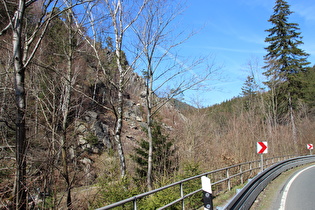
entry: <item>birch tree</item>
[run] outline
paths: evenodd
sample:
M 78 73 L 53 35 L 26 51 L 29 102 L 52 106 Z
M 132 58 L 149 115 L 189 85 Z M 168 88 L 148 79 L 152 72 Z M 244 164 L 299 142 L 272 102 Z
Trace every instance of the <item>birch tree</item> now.
M 135 62 L 137 58 L 127 64 L 125 52 L 124 51 L 126 34 L 131 28 L 131 27 L 137 20 L 148 0 L 142 0 L 138 2 L 128 2 L 120 0 L 105 0 L 96 6 L 105 7 L 107 13 L 104 21 L 108 28 L 102 28 L 104 31 L 98 36 L 97 30 L 95 26 L 96 21 L 94 15 L 101 18 L 105 16 L 101 14 L 100 15 L 99 10 L 94 13 L 90 10 L 89 10 L 91 30 L 93 33 L 93 41 L 86 39 L 87 41 L 93 49 L 96 57 L 99 62 L 99 67 L 102 71 L 108 83 L 116 90 L 116 95 L 115 97 L 117 102 L 111 101 L 112 106 L 110 110 L 115 114 L 116 121 L 113 135 L 116 145 L 118 153 L 120 164 L 121 178 L 125 177 L 126 173 L 126 164 L 122 140 L 123 117 L 124 103 L 124 94 Z M 112 48 L 114 55 L 114 62 L 117 69 L 113 77 L 111 77 L 106 66 L 102 63 L 101 54 L 102 52 L 97 45 L 95 41 L 100 37 L 108 37 L 104 32 L 105 31 L 110 34 L 109 38 L 113 40 L 111 48 Z
M 26 8 L 30 7 L 35 1 L 33 0 L 26 1 L 24 0 L 20 0 L 17 2 L 17 6 L 13 16 L 9 13 L 8 9 L 9 6 L 7 1 L 2 0 L 1 2 L 6 10 L 9 22 L 6 27 L 4 27 L 0 33 L 0 36 L 10 30 L 12 38 L 12 49 L 14 72 L 15 91 L 16 115 L 16 159 L 16 174 L 14 195 L 15 197 L 15 209 L 26 209 L 27 201 L 26 164 L 26 156 L 27 152 L 26 149 L 27 145 L 26 130 L 25 111 L 26 107 L 25 94 L 25 73 L 40 44 L 52 17 L 51 14 L 47 13 L 48 7 L 55 7 L 51 1 L 42 4 L 42 13 L 37 24 L 31 32 L 25 33 L 27 25 L 25 17 Z
M 38 50 L 45 35 L 48 27 L 52 19 L 59 15 L 62 11 L 57 14 L 53 12 L 60 1 L 47 0 L 43 1 L 29 0 L 18 0 L 14 14 L 12 15 L 8 9 L 11 6 L 9 1 L 1 0 L 1 3 L 5 10 L 8 22 L 1 30 L 0 35 L 9 34 L 12 41 L 12 61 L 14 72 L 14 77 L 12 80 L 14 81 L 16 112 L 15 127 L 16 167 L 15 186 L 14 193 L 15 201 L 14 201 L 16 209 L 27 209 L 27 195 L 28 191 L 26 178 L 27 156 L 27 147 L 28 143 L 26 129 L 26 83 L 27 85 L 26 74 L 29 70 L 29 67 L 35 55 Z M 26 17 L 26 9 L 33 7 L 35 5 L 40 8 L 40 12 L 36 17 L 36 21 L 30 23 Z M 73 8 L 75 5 L 71 5 Z M 69 8 L 65 8 L 66 11 Z M 82 2 L 76 4 L 81 4 Z
M 74 50 L 75 42 L 74 44 L 75 33 L 72 27 L 73 27 L 72 11 L 71 9 L 66 11 L 66 22 L 67 32 L 68 37 L 66 37 L 65 51 L 65 55 L 67 62 L 65 74 L 62 78 L 63 83 L 62 92 L 62 98 L 60 106 L 61 106 L 62 122 L 61 126 L 62 132 L 60 140 L 62 169 L 62 173 L 67 185 L 67 209 L 71 209 L 72 202 L 71 195 L 72 182 L 70 179 L 68 165 L 68 152 L 69 144 L 67 138 L 67 129 L 69 122 L 68 122 L 71 109 L 71 102 L 72 88 L 74 84 L 76 75 L 73 72 Z
M 164 0 L 150 0 L 141 15 L 140 20 L 132 27 L 135 33 L 138 41 L 137 50 L 141 52 L 139 68 L 143 68 L 143 75 L 146 81 L 146 91 L 145 95 L 146 103 L 146 119 L 149 149 L 148 153 L 147 180 L 147 184 L 148 190 L 152 190 L 152 157 L 153 153 L 152 138 L 152 128 L 153 118 L 166 103 L 171 99 L 179 95 L 188 90 L 199 88 L 203 81 L 207 79 L 211 73 L 211 69 L 208 65 L 199 73 L 196 72 L 200 64 L 204 63 L 204 59 L 198 59 L 192 62 L 183 62 L 177 55 L 175 49 L 188 39 L 192 34 L 180 40 L 181 32 L 177 33 L 173 31 L 175 19 L 182 11 L 181 7 L 172 1 Z M 175 40 L 171 37 L 178 37 Z

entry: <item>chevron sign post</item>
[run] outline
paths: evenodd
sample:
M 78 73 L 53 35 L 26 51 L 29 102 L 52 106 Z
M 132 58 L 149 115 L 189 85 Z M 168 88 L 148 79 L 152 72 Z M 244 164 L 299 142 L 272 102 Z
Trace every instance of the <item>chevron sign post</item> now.
M 260 154 L 261 158 L 261 164 L 260 162 L 261 170 L 262 172 L 264 169 L 263 158 L 263 154 L 268 153 L 268 145 L 266 141 L 262 141 L 264 142 L 257 142 L 257 153 Z
M 312 150 L 313 148 L 313 144 L 307 144 L 307 149 Z
M 262 142 L 257 142 L 257 153 L 259 154 L 263 154 L 268 153 L 268 145 L 266 141 Z
M 314 144 L 307 144 L 307 148 L 310 152 L 310 155 L 312 155 L 313 145 Z

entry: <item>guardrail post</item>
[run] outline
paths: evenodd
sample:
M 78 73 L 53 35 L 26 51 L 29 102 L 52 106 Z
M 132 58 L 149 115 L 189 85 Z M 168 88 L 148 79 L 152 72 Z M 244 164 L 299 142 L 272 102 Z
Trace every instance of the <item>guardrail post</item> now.
M 134 210 L 137 210 L 137 202 L 136 198 L 133 202 L 134 208 Z
M 260 168 L 261 166 L 261 171 L 265 170 L 264 169 L 264 163 L 263 154 L 260 154 L 261 159 Z M 267 161 L 266 162 L 267 164 Z
M 248 165 L 249 169 L 248 167 L 249 172 L 249 176 L 253 175 L 252 174 L 252 162 L 249 162 L 249 167 Z
M 183 184 L 184 183 L 180 183 L 180 190 L 181 198 L 183 198 L 184 197 Z M 184 198 L 182 201 L 182 210 L 186 209 L 185 208 Z
M 227 169 L 226 172 L 226 174 L 228 182 L 228 189 L 230 192 L 231 188 L 231 183 L 229 173 L 229 169 Z
M 240 165 L 240 172 L 241 176 L 240 174 L 241 184 L 243 184 L 243 178 L 242 165 Z

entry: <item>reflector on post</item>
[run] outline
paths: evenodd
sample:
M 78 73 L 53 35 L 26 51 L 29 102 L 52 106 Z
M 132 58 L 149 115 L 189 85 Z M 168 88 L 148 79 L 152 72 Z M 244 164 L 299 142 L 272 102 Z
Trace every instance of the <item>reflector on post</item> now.
M 211 182 L 209 178 L 205 176 L 202 176 L 201 179 L 202 184 L 203 196 L 204 209 L 207 210 L 213 210 L 213 201 L 212 203 L 213 198 L 212 193 Z

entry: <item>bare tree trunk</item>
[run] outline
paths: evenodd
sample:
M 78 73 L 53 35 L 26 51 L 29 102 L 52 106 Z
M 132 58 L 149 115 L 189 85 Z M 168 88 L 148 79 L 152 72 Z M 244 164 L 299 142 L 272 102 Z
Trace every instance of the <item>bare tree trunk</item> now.
M 71 209 L 71 203 L 72 205 L 71 196 L 71 184 L 69 176 L 68 168 L 67 153 L 67 145 L 65 144 L 66 140 L 66 132 L 63 132 L 61 139 L 61 143 L 62 147 L 61 149 L 62 155 L 61 154 L 62 162 L 62 173 L 67 185 L 67 208 L 70 209 Z
M 123 11 L 122 4 L 121 0 L 118 0 L 115 6 L 115 11 L 111 10 L 112 24 L 114 28 L 115 40 L 115 48 L 116 62 L 118 69 L 118 74 L 119 80 L 117 85 L 118 87 L 118 103 L 117 107 L 115 111 L 116 117 L 115 132 L 114 137 L 117 147 L 120 163 L 121 177 L 123 178 L 126 173 L 126 166 L 123 148 L 121 140 L 121 134 L 123 123 L 123 104 L 124 78 L 126 73 L 122 64 L 122 42 L 124 30 L 123 27 Z M 109 2 L 107 2 L 110 9 Z
M 147 131 L 149 147 L 148 156 L 148 160 L 147 179 L 147 186 L 149 191 L 151 191 L 153 189 L 152 184 L 152 177 L 153 157 L 153 147 L 152 128 L 152 99 L 153 101 L 152 95 L 153 77 L 153 73 L 151 68 L 149 68 L 148 72 L 149 78 L 148 76 L 147 91 L 146 97 L 147 103 Z
M 25 0 L 20 0 L 13 24 L 13 54 L 15 74 L 15 90 L 17 111 L 16 122 L 16 168 L 15 205 L 15 209 L 26 209 L 26 200 L 27 195 L 26 180 L 26 144 L 27 146 L 25 123 L 25 82 L 25 69 L 23 65 L 22 39 L 22 34 L 23 22 L 25 7 Z
M 124 152 L 121 140 L 121 135 L 123 123 L 123 95 L 121 91 L 119 91 L 118 96 L 118 105 L 116 113 L 116 118 L 115 133 L 114 137 L 117 147 L 120 163 L 120 165 L 121 177 L 124 178 L 126 174 L 126 166 Z
M 292 102 L 291 94 L 289 92 L 289 110 L 291 126 L 292 132 L 293 142 L 294 146 L 295 154 L 298 154 L 297 136 L 297 132 L 295 124 L 294 113 Z
M 71 11 L 70 9 L 67 13 L 68 41 L 66 49 L 67 65 L 66 76 L 65 74 L 64 83 L 63 97 L 62 106 L 62 115 L 63 119 L 62 124 L 62 130 L 61 143 L 60 141 L 61 146 L 62 156 L 61 155 L 62 161 L 62 172 L 67 185 L 67 208 L 70 209 L 72 208 L 71 189 L 71 183 L 69 175 L 68 162 L 68 157 L 67 153 L 68 153 L 67 131 L 67 126 L 70 108 L 71 98 L 71 93 L 73 78 L 72 79 L 73 49 L 73 43 L 72 20 L 72 16 Z
M 16 74 L 16 98 L 17 106 L 16 129 L 16 184 L 15 192 L 16 198 L 16 209 L 26 209 L 26 194 L 27 190 L 26 183 L 26 147 L 27 143 L 25 125 L 25 93 L 24 84 L 25 74 L 24 69 L 20 69 Z

